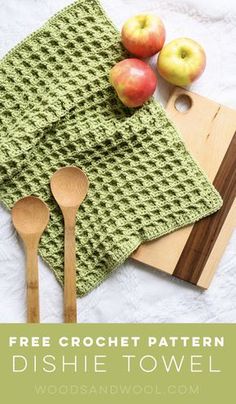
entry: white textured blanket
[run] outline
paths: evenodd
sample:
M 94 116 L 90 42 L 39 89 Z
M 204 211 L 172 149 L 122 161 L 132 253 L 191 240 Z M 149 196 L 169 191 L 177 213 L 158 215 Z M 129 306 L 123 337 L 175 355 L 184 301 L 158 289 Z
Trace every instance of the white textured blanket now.
M 78 319 L 82 322 L 236 322 L 236 231 L 235 231 L 221 261 L 210 289 L 205 292 L 142 265 L 129 261 L 112 274 L 112 276 L 97 289 L 84 298 L 78 301 Z M 180 36 L 187 36 L 197 40 L 204 46 L 207 56 L 207 69 L 198 82 L 192 86 L 192 90 L 236 109 L 236 0 L 155 0 L 101 0 L 102 5 L 119 29 L 129 16 L 142 12 L 154 12 L 161 16 L 167 29 L 167 41 Z M 23 250 L 11 225 L 10 214 L 0 207 L 0 322 L 24 322 L 26 317 L 25 300 L 25 278 Z M 56 12 L 73 1 L 70 0 L 0 0 L 0 57 L 27 35 L 39 27 Z M 62 322 L 62 291 L 54 276 L 44 263 L 40 260 L 40 305 L 42 322 Z M 169 95 L 170 86 L 160 80 L 157 96 L 164 104 Z

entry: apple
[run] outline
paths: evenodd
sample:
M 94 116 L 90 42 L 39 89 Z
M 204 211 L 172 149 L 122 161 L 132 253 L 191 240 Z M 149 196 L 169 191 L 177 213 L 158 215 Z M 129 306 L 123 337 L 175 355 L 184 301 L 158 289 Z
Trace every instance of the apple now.
M 190 84 L 198 78 L 203 72 L 205 68 L 206 64 L 206 57 L 205 52 L 201 45 L 195 41 L 191 39 L 187 38 L 178 38 L 165 45 L 159 54 L 157 64 L 157 68 L 160 74 L 164 79 L 173 84 L 179 86 L 186 86 Z
M 138 59 L 134 58 L 129 58 L 122 61 L 118 63 L 111 69 L 109 77 L 110 82 L 116 91 L 119 98 L 123 103 L 125 105 L 129 107 L 136 107 L 140 106 L 152 96 L 156 88 L 157 84 L 157 80 L 156 76 L 150 66 L 146 63 Z
M 142 58 L 149 57 L 155 54 L 161 50 L 163 46 L 165 39 L 165 29 L 164 25 L 162 21 L 158 16 L 149 14 L 142 14 L 131 17 L 127 20 L 123 26 L 121 34 L 122 43 L 128 51 L 134 55 Z

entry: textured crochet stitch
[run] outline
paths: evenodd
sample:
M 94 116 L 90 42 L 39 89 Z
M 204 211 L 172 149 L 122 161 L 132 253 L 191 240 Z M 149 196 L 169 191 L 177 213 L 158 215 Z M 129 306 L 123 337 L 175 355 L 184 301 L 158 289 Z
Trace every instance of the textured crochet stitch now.
M 76 230 L 77 246 L 77 293 L 81 297 L 98 285 L 144 241 L 156 238 L 200 219 L 218 210 L 222 203 L 219 195 L 186 149 L 180 136 L 160 105 L 152 99 L 140 109 L 128 109 L 118 100 L 108 80 L 109 70 L 114 64 L 127 56 L 120 42 L 119 34 L 104 13 L 97 0 L 79 0 L 64 9 L 51 19 L 39 30 L 30 36 L 7 54 L 0 64 L 0 199 L 9 209 L 21 197 L 31 194 L 41 197 L 50 206 L 51 218 L 47 230 L 41 239 L 40 254 L 53 270 L 59 282 L 63 285 L 63 220 L 59 209 L 52 197 L 49 185 L 50 177 L 58 168 L 68 165 L 76 165 L 86 172 L 90 182 L 89 192 L 78 213 Z

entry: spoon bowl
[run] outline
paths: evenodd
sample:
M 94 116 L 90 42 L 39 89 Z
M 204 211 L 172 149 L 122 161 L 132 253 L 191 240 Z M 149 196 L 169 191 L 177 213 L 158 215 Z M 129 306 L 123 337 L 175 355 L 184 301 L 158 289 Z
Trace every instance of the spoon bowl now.
M 89 182 L 87 177 L 84 172 L 80 169 L 73 166 L 64 167 L 55 172 L 51 179 L 51 189 L 55 199 L 60 207 L 79 207 L 84 199 L 88 191 Z
M 40 199 L 36 197 L 32 196 L 27 196 L 17 201 L 14 206 L 12 210 L 12 218 L 14 226 L 19 234 L 20 234 L 22 239 L 25 235 L 29 235 L 36 234 L 41 235 L 45 229 L 48 223 L 49 219 L 49 210 L 46 204 Z

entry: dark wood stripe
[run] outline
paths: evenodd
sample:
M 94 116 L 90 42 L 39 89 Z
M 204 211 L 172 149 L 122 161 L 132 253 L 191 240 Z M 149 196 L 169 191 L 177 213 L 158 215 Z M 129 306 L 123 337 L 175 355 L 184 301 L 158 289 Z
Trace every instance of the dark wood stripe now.
M 197 284 L 200 277 L 217 239 L 236 196 L 236 133 L 235 133 L 220 167 L 215 178 L 214 185 L 221 195 L 223 199 L 223 206 L 218 212 L 201 220 L 194 225 L 190 235 L 173 273 L 174 276 L 192 283 Z

